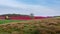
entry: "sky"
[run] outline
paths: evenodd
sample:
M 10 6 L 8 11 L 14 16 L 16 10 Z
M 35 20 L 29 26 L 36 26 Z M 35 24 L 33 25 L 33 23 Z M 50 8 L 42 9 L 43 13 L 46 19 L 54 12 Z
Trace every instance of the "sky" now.
M 60 0 L 0 0 L 0 15 L 3 14 L 23 14 L 30 15 L 32 13 L 36 16 L 60 16 Z

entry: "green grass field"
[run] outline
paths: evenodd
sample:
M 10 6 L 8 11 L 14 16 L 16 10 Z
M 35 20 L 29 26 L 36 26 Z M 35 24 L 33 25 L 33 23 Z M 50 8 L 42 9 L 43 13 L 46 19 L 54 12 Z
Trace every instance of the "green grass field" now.
M 2 24 L 14 22 L 20 22 L 25 20 L 0 20 L 0 24 Z
M 58 19 L 54 18 L 48 18 L 50 19 L 45 19 L 39 20 L 41 19 L 35 20 L 0 20 L 0 34 L 60 34 L 60 19 L 56 18 Z M 9 24 L 6 24 L 7 23 Z

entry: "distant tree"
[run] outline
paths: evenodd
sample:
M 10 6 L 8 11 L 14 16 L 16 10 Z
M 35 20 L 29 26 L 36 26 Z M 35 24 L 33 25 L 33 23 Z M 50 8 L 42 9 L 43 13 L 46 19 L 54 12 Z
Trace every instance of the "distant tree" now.
M 18 14 L 4 14 L 0 16 L 28 16 L 30 15 L 26 15 Z
M 32 12 L 30 15 L 31 20 L 32 19 L 34 19 L 34 14 Z

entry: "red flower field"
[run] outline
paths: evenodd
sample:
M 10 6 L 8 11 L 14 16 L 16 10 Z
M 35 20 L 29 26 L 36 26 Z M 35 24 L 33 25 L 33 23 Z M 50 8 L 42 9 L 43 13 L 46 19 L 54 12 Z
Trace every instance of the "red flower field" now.
M 31 20 L 31 17 L 29 16 L 9 16 L 9 19 L 12 20 Z M 34 19 L 41 19 L 48 18 L 52 18 L 50 17 L 46 17 L 38 16 L 34 16 Z M 0 19 L 5 19 L 5 16 L 0 16 Z

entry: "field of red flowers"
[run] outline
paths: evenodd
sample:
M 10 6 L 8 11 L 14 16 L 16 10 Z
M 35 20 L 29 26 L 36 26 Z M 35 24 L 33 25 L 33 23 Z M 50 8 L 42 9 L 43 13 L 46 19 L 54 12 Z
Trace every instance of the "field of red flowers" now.
M 60 18 L 47 18 L 49 19 L 36 20 L 32 20 L 21 22 L 12 23 L 6 24 L 0 24 L 0 34 L 60 34 Z
M 31 20 L 31 17 L 29 16 L 9 16 L 9 19 L 12 20 Z M 52 17 L 46 17 L 38 16 L 34 16 L 34 19 L 41 19 L 50 18 Z M 6 16 L 0 16 L 0 19 L 5 19 Z

